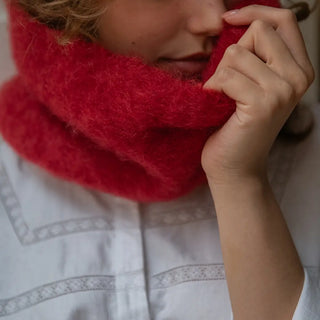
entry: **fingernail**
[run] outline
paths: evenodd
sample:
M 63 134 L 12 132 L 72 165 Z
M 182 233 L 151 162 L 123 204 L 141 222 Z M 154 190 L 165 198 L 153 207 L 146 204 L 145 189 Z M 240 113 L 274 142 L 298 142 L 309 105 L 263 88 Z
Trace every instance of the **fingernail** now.
M 234 15 L 238 13 L 239 11 L 239 9 L 235 9 L 237 10 L 231 10 L 226 12 L 222 15 L 224 19 L 225 18 L 226 18 Z

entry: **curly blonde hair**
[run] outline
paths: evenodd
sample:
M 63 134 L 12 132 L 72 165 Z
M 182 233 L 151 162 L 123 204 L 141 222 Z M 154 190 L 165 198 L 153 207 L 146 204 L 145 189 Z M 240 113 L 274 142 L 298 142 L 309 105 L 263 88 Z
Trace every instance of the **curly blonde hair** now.
M 98 41 L 99 38 L 98 27 L 101 15 L 105 12 L 107 7 L 106 0 L 7 0 L 16 2 L 19 5 L 29 14 L 40 22 L 45 24 L 51 28 L 62 31 L 61 37 L 58 39 L 61 44 L 66 44 L 75 38 L 80 37 L 89 41 Z M 296 14 L 298 20 L 302 20 L 309 16 L 309 15 L 314 9 L 310 10 L 307 2 L 294 2 L 291 0 L 282 0 L 282 4 L 286 3 L 285 7 L 291 8 Z
M 89 41 L 97 41 L 99 37 L 98 32 L 98 27 L 99 19 L 106 9 L 106 5 L 102 3 L 102 0 L 12 0 L 22 7 L 22 9 L 28 13 L 38 21 L 45 24 L 49 27 L 58 30 L 62 32 L 59 41 L 62 44 L 67 44 L 72 40 L 80 37 Z

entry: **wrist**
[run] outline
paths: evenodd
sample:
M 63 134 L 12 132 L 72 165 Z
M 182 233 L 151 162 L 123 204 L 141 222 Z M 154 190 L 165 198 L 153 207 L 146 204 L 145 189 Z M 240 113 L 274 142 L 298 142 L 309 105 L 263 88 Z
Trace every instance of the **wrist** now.
M 220 188 L 231 188 L 235 186 L 248 185 L 264 185 L 268 184 L 267 169 L 265 168 L 260 168 L 260 169 L 244 171 L 234 170 L 226 172 L 221 170 L 215 174 L 206 174 L 207 179 L 209 184 L 214 187 Z
M 261 192 L 265 193 L 266 191 L 271 190 L 271 187 L 266 172 L 259 172 L 261 173 L 232 174 L 215 176 L 213 177 L 207 175 L 208 183 L 210 188 L 213 195 L 223 194 L 225 197 L 229 194 L 233 194 L 233 191 L 244 193 Z

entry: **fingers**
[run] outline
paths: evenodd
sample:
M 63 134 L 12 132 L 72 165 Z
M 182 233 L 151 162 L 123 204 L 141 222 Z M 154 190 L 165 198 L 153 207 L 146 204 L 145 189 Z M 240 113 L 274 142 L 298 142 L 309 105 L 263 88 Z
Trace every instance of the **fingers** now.
M 222 68 L 229 67 L 233 68 L 247 77 L 264 89 L 268 91 L 268 84 L 274 84 L 279 78 L 275 72 L 270 68 L 260 59 L 253 53 L 249 50 L 242 46 L 238 44 L 233 44 L 227 48 L 223 58 L 217 68 L 217 71 Z
M 204 89 L 211 89 L 223 92 L 228 96 L 237 102 L 238 111 L 243 111 L 242 114 L 250 115 L 258 118 L 268 116 L 280 107 L 283 111 L 279 113 L 280 117 L 289 115 L 296 102 L 296 96 L 291 85 L 280 77 L 267 66 L 264 62 L 251 52 L 236 43 L 228 48 L 215 73 L 204 85 Z
M 212 89 L 220 92 L 224 92 L 228 96 L 243 105 L 256 105 L 261 101 L 261 97 L 264 93 L 263 89 L 254 81 L 250 79 L 237 70 L 231 67 L 225 66 L 226 67 L 221 67 L 215 72 L 214 76 L 210 78 L 203 87 L 205 89 Z M 250 92 L 250 94 L 246 93 Z
M 289 31 L 288 26 L 284 27 L 284 36 L 277 31 L 282 25 L 280 13 L 286 10 L 261 6 L 249 6 L 230 16 L 233 24 L 251 24 L 248 29 L 238 42 L 227 49 L 215 73 L 204 85 L 204 89 L 212 89 L 221 91 L 236 101 L 237 105 L 236 115 L 244 115 L 243 119 L 257 119 L 259 124 L 266 123 L 268 119 L 278 125 L 282 125 L 313 80 L 313 70 L 308 58 L 302 38 L 296 23 L 293 19 L 290 23 L 293 27 Z M 294 41 L 294 45 L 286 43 L 291 36 Z M 277 12 L 277 17 L 273 14 Z
M 298 100 L 304 94 L 310 83 L 307 73 L 296 61 L 289 49 L 277 31 L 275 31 L 271 25 L 261 20 L 255 20 L 251 25 L 248 30 L 239 41 L 238 44 L 252 52 L 258 57 L 263 60 L 268 67 L 281 78 L 288 82 L 295 90 Z
M 304 42 L 295 17 L 291 10 L 255 5 L 250 5 L 239 10 L 232 14 L 226 13 L 223 17 L 229 24 L 236 25 L 247 25 L 251 24 L 255 21 L 263 21 L 267 24 L 270 24 L 279 35 L 290 52 L 293 58 L 305 73 L 309 84 L 313 81 L 314 77 L 313 69 L 305 47 Z

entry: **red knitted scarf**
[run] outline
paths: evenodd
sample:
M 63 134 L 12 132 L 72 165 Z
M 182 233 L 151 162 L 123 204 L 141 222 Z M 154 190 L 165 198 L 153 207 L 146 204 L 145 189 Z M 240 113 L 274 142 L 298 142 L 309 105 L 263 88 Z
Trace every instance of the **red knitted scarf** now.
M 207 182 L 200 162 L 202 148 L 212 132 L 225 123 L 235 109 L 235 103 L 220 93 L 204 91 L 199 82 L 177 79 L 166 72 L 145 64 L 141 59 L 113 54 L 96 44 L 78 40 L 67 46 L 58 45 L 56 40 L 57 32 L 33 20 L 19 9 L 11 6 L 9 10 L 12 48 L 19 74 L 2 87 L 0 94 L 0 128 L 4 139 L 24 158 L 46 169 L 58 177 L 95 189 L 144 202 L 173 199 L 191 191 L 194 187 Z M 219 39 L 207 69 L 203 75 L 203 82 L 213 73 L 227 46 L 236 42 L 245 29 L 226 26 Z M 245 5 L 252 2 L 278 6 L 277 0 L 246 1 Z

